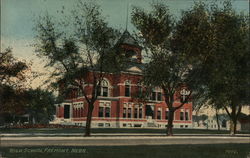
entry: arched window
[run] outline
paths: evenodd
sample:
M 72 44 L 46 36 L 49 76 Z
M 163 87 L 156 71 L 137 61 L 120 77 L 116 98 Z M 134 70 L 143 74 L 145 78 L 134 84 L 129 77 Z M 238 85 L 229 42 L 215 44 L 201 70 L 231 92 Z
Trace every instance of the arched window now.
M 130 87 L 131 89 L 130 81 L 125 81 L 125 95 L 126 97 L 130 97 Z
M 98 89 L 98 96 L 108 97 L 109 95 L 109 82 L 108 81 L 104 79 L 105 80 L 102 80 L 100 85 Z

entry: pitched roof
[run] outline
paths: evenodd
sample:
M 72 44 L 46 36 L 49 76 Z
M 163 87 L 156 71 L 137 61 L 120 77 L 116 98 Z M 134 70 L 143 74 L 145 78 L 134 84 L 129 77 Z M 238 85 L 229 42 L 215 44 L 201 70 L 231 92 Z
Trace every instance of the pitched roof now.
M 118 44 L 126 44 L 135 46 L 140 47 L 139 45 L 133 36 L 132 36 L 126 29 L 119 40 L 118 39 Z

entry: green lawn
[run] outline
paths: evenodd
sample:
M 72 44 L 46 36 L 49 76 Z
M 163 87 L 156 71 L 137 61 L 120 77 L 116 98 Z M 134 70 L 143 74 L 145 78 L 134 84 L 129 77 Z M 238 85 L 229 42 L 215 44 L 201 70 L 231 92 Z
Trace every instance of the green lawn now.
M 0 129 L 0 133 L 82 133 L 84 132 L 84 128 L 32 128 L 28 129 Z M 141 128 L 139 129 L 131 128 L 133 129 L 117 128 L 95 128 L 97 129 L 92 129 L 92 133 L 162 133 L 162 134 L 166 132 L 166 129 L 145 129 Z M 174 133 L 177 134 L 229 134 L 229 131 L 222 130 L 220 131 L 216 130 L 196 129 L 174 129 Z M 250 133 L 250 131 L 248 132 L 238 132 L 241 133 Z
M 169 145 L 139 146 L 107 146 L 103 147 L 99 146 L 92 147 L 88 146 L 84 147 L 74 147 L 70 146 L 66 147 L 59 146 L 53 147 L 9 147 L 11 148 L 3 147 L 0 149 L 2 157 L 11 158 L 42 158 L 46 157 L 51 158 L 72 158 L 70 157 L 79 158 L 141 158 L 155 158 L 159 157 L 160 158 L 246 158 L 250 157 L 250 144 L 217 144 L 215 145 Z

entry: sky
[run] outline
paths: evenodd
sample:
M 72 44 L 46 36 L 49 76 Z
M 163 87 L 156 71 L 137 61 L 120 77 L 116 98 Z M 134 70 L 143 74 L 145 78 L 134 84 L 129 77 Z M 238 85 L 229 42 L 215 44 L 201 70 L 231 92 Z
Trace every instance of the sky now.
M 73 9 L 76 4 L 77 0 L 1 0 L 1 51 L 10 46 L 13 50 L 13 54 L 18 58 L 33 62 L 32 70 L 44 72 L 49 71 L 43 68 L 44 62 L 37 57 L 34 53 L 34 49 L 31 44 L 34 44 L 35 31 L 33 30 L 35 23 L 35 19 L 40 15 L 44 15 L 47 11 L 48 14 L 56 17 L 57 18 L 61 17 L 60 11 L 64 7 L 68 13 Z M 147 10 L 151 9 L 150 8 L 150 3 L 158 0 L 95 0 L 100 6 L 103 12 L 103 16 L 105 16 L 110 25 L 118 29 L 124 30 L 126 27 L 126 23 L 127 9 L 127 5 L 130 14 L 132 6 L 138 6 Z M 181 14 L 181 11 L 190 8 L 193 4 L 194 0 L 164 0 L 169 7 L 172 14 L 177 17 Z M 233 0 L 233 6 L 236 11 L 240 12 L 249 13 L 249 0 Z M 130 31 L 135 30 L 129 20 L 128 25 L 128 30 Z M 33 87 L 39 86 L 41 84 L 40 80 L 33 83 Z

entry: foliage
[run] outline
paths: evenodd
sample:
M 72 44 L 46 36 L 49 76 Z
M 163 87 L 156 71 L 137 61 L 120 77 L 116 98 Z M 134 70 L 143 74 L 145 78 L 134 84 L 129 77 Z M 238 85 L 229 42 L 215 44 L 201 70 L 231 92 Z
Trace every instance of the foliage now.
M 2 52 L 0 52 L 0 113 L 2 117 L 6 118 L 8 117 L 11 121 L 15 115 L 19 115 L 24 114 L 25 110 L 25 105 L 27 101 L 27 99 L 25 91 L 25 84 L 27 77 L 28 79 L 27 72 L 29 69 L 29 65 L 23 61 L 21 61 L 14 57 L 10 48 L 8 48 Z
M 54 107 L 55 101 L 55 96 L 50 92 L 46 90 L 38 89 L 32 90 L 34 89 L 31 89 L 26 92 L 28 96 L 29 100 L 27 104 L 26 105 L 26 114 L 27 112 L 30 116 L 30 121 L 35 121 L 32 123 L 39 123 L 48 124 L 49 122 L 49 121 L 53 120 L 53 116 L 55 113 L 55 105 Z
M 179 105 L 175 107 L 173 105 L 175 99 L 180 99 L 179 89 L 183 87 L 188 87 L 187 79 L 187 75 L 191 68 L 186 61 L 183 54 L 173 51 L 172 50 L 172 35 L 174 27 L 174 20 L 171 15 L 167 6 L 161 3 L 156 3 L 152 5 L 152 12 L 147 12 L 139 8 L 135 7 L 132 13 L 132 22 L 139 32 L 140 37 L 144 40 L 143 44 L 146 49 L 151 55 L 150 61 L 146 64 L 144 74 L 144 85 L 151 87 L 159 87 L 163 89 L 164 93 L 165 101 L 169 109 L 168 130 L 168 134 L 172 136 L 173 117 L 173 112 L 180 108 L 187 102 L 191 94 L 190 92 L 185 101 Z
M 8 85 L 13 87 L 14 88 L 20 88 L 22 83 L 26 78 L 25 73 L 28 68 L 29 68 L 27 64 L 24 62 L 19 60 L 14 57 L 13 56 L 11 48 L 8 48 L 2 52 L 0 52 L 0 84 L 3 85 Z
M 62 90 L 68 89 L 69 85 L 81 91 L 88 105 L 88 110 L 86 128 L 86 136 L 90 136 L 90 129 L 92 114 L 94 108 L 94 104 L 97 99 L 97 90 L 100 86 L 100 84 L 106 71 L 108 66 L 111 62 L 106 62 L 112 60 L 109 58 L 115 56 L 109 54 L 116 52 L 111 48 L 113 48 L 119 32 L 109 26 L 105 19 L 101 14 L 100 8 L 97 4 L 90 2 L 85 2 L 79 1 L 76 7 L 72 12 L 71 21 L 67 21 L 65 17 L 61 23 L 64 24 L 62 29 L 60 23 L 56 24 L 55 20 L 51 16 L 47 15 L 40 17 L 35 28 L 37 34 L 36 38 L 37 40 L 35 45 L 37 56 L 48 58 L 48 67 L 52 67 L 56 69 L 52 75 L 55 80 L 56 85 Z M 65 26 L 71 27 L 73 31 L 67 33 L 67 29 Z M 91 84 L 93 85 L 91 89 L 85 87 Z
M 231 130 L 234 135 L 236 133 L 236 129 L 237 119 L 240 113 L 242 106 L 250 103 L 249 96 L 249 78 L 250 74 L 249 71 L 250 67 L 249 62 L 249 24 L 247 20 L 249 18 L 242 15 L 237 14 L 232 8 L 231 3 L 228 2 L 224 4 L 223 8 L 218 8 L 217 6 L 213 6 L 211 13 L 211 24 L 213 32 L 213 42 L 211 43 L 213 50 L 207 60 L 208 61 L 205 66 L 208 76 L 205 82 L 208 88 L 208 95 L 210 103 L 214 105 L 218 108 L 222 107 L 226 110 L 232 121 L 231 125 L 235 126 Z M 231 109 L 231 112 L 228 110 Z
M 236 13 L 233 8 L 230 1 L 224 1 L 221 8 L 215 1 L 209 4 L 198 2 L 191 8 L 183 12 L 181 18 L 175 24 L 166 5 L 159 3 L 152 4 L 153 9 L 150 13 L 135 7 L 132 14 L 132 22 L 139 31 L 139 34 L 144 41 L 144 46 L 148 49 L 151 54 L 150 62 L 146 65 L 145 74 L 145 84 L 160 87 L 164 90 L 166 104 L 170 108 L 170 112 L 182 106 L 172 107 L 173 99 L 179 88 L 184 85 L 191 90 L 192 98 L 198 106 L 207 103 L 213 105 L 218 109 L 222 107 L 226 109 L 230 117 L 233 121 L 236 129 L 236 121 L 242 106 L 249 103 L 249 68 L 249 28 L 248 17 Z M 228 108 L 232 109 L 230 113 Z
M 216 2 L 209 5 L 201 2 L 196 3 L 194 7 L 189 10 L 183 12 L 181 20 L 177 22 L 176 28 L 173 34 L 172 46 L 172 50 L 181 53 L 186 54 L 185 59 L 191 64 L 192 70 L 189 74 L 190 84 L 190 88 L 196 90 L 198 96 L 202 96 L 195 102 L 198 104 L 198 108 L 205 103 L 211 105 L 217 109 L 224 108 L 227 112 L 236 128 L 236 121 L 243 105 L 249 104 L 249 88 L 247 88 L 249 84 L 249 26 L 248 19 L 245 15 L 236 13 L 233 8 L 230 1 L 224 1 L 221 8 Z
M 25 106 L 27 102 L 27 98 L 28 99 L 26 94 L 25 91 L 21 90 L 17 90 L 12 87 L 8 85 L 0 85 L 0 103 L 1 107 L 0 109 L 0 113 L 2 116 L 7 114 L 13 116 L 13 115 L 17 115 L 24 114 L 25 112 Z

